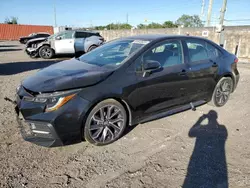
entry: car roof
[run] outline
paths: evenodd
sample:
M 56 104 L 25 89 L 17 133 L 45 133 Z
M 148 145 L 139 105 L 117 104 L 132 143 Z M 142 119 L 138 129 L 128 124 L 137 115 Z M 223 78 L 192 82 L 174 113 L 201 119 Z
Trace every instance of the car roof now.
M 91 33 L 95 34 L 100 33 L 95 31 L 81 30 L 72 30 L 70 31 L 80 32 Z
M 159 41 L 157 40 L 173 39 L 173 38 L 178 39 L 184 38 L 189 39 L 189 38 L 192 39 L 197 39 L 208 40 L 205 38 L 193 36 L 179 35 L 175 35 L 159 34 L 147 34 L 145 35 L 139 35 L 127 37 L 122 38 L 124 39 L 128 39 L 141 40 L 147 40 L 152 41 L 156 40 Z
M 34 34 L 48 34 L 51 35 L 49 33 L 45 32 L 38 32 Z

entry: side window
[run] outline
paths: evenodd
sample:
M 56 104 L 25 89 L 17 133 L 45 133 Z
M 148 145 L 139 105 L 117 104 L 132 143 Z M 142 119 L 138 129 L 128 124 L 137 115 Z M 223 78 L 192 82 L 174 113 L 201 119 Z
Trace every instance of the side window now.
M 88 33 L 84 32 L 76 32 L 75 37 L 76 38 L 84 38 L 88 37 Z
M 186 42 L 188 49 L 190 59 L 192 63 L 198 62 L 200 61 L 209 59 L 209 58 L 206 48 L 206 42 L 201 40 L 193 39 L 190 39 L 186 40 Z
M 208 56 L 210 59 L 214 59 L 220 56 L 220 52 L 217 48 L 210 44 L 206 42 L 206 48 L 208 55 Z
M 59 36 L 63 39 L 72 39 L 73 32 L 72 31 L 69 31 L 62 33 L 57 36 Z
M 182 46 L 180 41 L 176 40 L 169 40 L 171 41 L 166 41 L 159 44 L 152 49 L 147 51 L 143 56 L 143 61 L 148 60 L 154 60 L 159 62 L 162 66 L 163 67 L 167 67 L 175 65 L 182 64 L 183 60 Z

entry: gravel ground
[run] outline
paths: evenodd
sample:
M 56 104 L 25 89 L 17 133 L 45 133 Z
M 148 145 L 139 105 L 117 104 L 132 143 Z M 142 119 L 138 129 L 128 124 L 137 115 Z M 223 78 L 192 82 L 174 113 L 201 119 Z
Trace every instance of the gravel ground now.
M 3 98 L 8 97 L 14 100 L 15 89 L 21 80 L 37 71 L 37 69 L 45 67 L 59 60 L 57 59 L 52 61 L 34 60 L 24 54 L 23 47 L 16 42 L 0 42 L 0 187 L 86 187 L 90 188 L 101 187 L 168 187 L 172 188 L 181 187 L 206 187 L 210 188 L 239 187 L 250 187 L 250 133 L 249 129 L 250 115 L 249 95 L 250 91 L 250 65 L 238 63 L 241 77 L 237 90 L 232 95 L 227 105 L 221 108 L 214 108 L 208 105 L 200 106 L 195 112 L 191 110 L 154 121 L 132 127 L 128 133 L 116 142 L 110 145 L 102 147 L 93 146 L 85 142 L 69 146 L 53 148 L 45 148 L 23 141 L 17 127 L 13 105 Z M 208 114 L 205 119 L 203 114 Z

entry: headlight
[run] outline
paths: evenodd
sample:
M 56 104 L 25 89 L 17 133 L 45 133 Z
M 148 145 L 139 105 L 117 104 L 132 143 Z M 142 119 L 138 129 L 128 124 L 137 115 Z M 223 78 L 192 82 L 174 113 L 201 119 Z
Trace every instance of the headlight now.
M 80 90 L 72 90 L 68 91 L 58 92 L 50 93 L 46 93 L 37 95 L 34 99 L 33 97 L 33 101 L 39 103 L 46 103 L 46 107 L 45 111 L 48 112 L 57 110 L 59 108 L 65 104 L 73 98 Z

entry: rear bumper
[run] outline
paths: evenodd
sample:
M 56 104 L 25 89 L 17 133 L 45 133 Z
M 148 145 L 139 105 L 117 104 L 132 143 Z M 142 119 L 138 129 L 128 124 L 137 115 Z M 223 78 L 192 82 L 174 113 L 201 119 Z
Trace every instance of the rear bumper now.
M 234 69 L 233 76 L 234 85 L 233 92 L 234 92 L 237 87 L 240 77 L 240 75 L 237 69 L 235 71 Z

